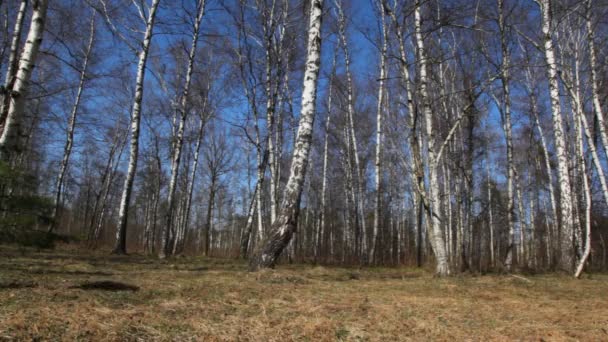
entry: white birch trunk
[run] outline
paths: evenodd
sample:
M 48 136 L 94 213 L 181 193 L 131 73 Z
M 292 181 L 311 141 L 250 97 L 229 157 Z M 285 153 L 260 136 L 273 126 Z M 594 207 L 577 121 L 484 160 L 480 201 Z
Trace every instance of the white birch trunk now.
M 152 33 L 157 10 L 160 0 L 153 0 L 148 15 L 142 48 L 139 54 L 135 90 L 135 94 L 131 116 L 131 134 L 129 163 L 121 197 L 119 213 L 119 218 L 116 233 L 116 243 L 113 252 L 117 254 L 126 254 L 126 246 L 127 224 L 129 206 L 137 165 L 139 149 L 139 138 L 141 115 L 141 110 L 143 97 L 145 72 L 147 60 L 152 38 Z
M 270 222 L 273 223 L 276 218 L 277 210 L 277 194 L 276 190 L 277 186 L 276 172 L 275 149 L 274 139 L 275 131 L 275 112 L 276 106 L 275 93 L 273 92 L 272 69 L 274 62 L 272 58 L 274 34 L 274 27 L 275 23 L 274 14 L 276 4 L 273 0 L 268 18 L 264 17 L 264 23 L 263 27 L 265 38 L 265 81 L 266 103 L 267 135 L 266 144 L 267 144 L 270 169 L 269 185 L 270 187 Z M 278 83 L 275 89 L 279 89 Z
M 591 207 L 592 201 L 591 196 L 591 192 L 587 177 L 587 173 L 585 159 L 584 143 L 581 131 L 581 126 L 583 114 L 581 109 L 576 103 L 575 108 L 575 125 L 576 147 L 579 173 L 582 178 L 583 190 L 585 202 L 584 212 L 585 238 L 584 249 L 575 271 L 574 276 L 579 279 L 584 267 L 590 253 L 591 245 Z
M 446 254 L 443 233 L 440 225 L 441 221 L 440 217 L 441 211 L 439 207 L 439 186 L 435 153 L 435 144 L 433 130 L 433 121 L 430 103 L 427 92 L 427 64 L 422 33 L 422 24 L 420 0 L 415 0 L 415 37 L 417 50 L 420 85 L 420 100 L 421 100 L 425 126 L 425 133 L 427 140 L 427 149 L 429 164 L 429 199 L 431 212 L 429 216 L 431 220 L 431 243 L 436 260 L 436 274 L 440 276 L 446 276 L 450 274 L 450 269 Z
M 73 145 L 75 126 L 82 96 L 87 76 L 87 72 L 90 56 L 93 46 L 95 34 L 95 16 L 93 15 L 90 25 L 90 34 L 83 61 L 76 97 L 70 115 L 65 146 L 64 147 L 64 154 L 61 163 L 55 186 L 55 190 L 54 203 L 52 215 L 53 221 L 49 228 L 49 232 L 52 232 L 55 228 L 57 224 L 59 206 L 61 205 L 61 196 L 65 174 L 66 173 Z
M 7 116 L 10 103 L 10 95 L 12 91 L 15 80 L 15 75 L 17 71 L 18 63 L 17 57 L 20 45 L 24 19 L 26 13 L 29 0 L 21 0 L 21 2 L 15 22 L 12 37 L 8 61 L 7 71 L 6 72 L 2 97 L 2 101 L 0 104 L 0 134 L 2 133 L 5 122 Z
M 35 0 L 33 6 L 33 11 L 29 30 L 14 79 L 14 83 L 10 91 L 8 105 L 8 110 L 4 127 L 0 136 L 0 159 L 8 162 L 12 157 L 15 152 L 19 152 L 19 137 L 21 129 L 20 125 L 23 115 L 30 80 L 37 58 L 43 37 L 48 4 L 48 0 Z
M 558 180 L 560 192 L 560 212 L 561 216 L 560 235 L 560 254 L 559 265 L 564 271 L 572 272 L 574 267 L 573 214 L 571 202 L 571 186 L 568 171 L 568 155 L 566 147 L 566 138 L 564 132 L 563 122 L 559 94 L 559 87 L 557 66 L 555 56 L 555 50 L 553 45 L 550 0 L 538 0 L 541 9 L 542 25 L 542 31 L 544 43 L 545 60 L 547 65 L 547 73 L 549 84 L 552 113 L 552 120 L 558 170 Z
M 384 105 L 384 86 L 386 75 L 386 55 L 388 47 L 388 35 L 385 17 L 385 4 L 382 0 L 379 10 L 381 18 L 382 46 L 380 53 L 380 69 L 376 121 L 377 125 L 376 130 L 375 173 L 375 197 L 374 220 L 373 232 L 370 243 L 371 248 L 369 254 L 370 264 L 375 263 L 375 251 L 377 244 L 377 239 L 380 222 L 381 209 L 380 208 L 381 204 L 382 160 L 382 148 L 383 130 L 382 125 Z
M 507 154 L 507 213 L 508 233 L 507 254 L 505 260 L 505 267 L 509 272 L 512 268 L 514 248 L 514 229 L 515 224 L 514 205 L 514 192 L 513 188 L 514 174 L 512 134 L 511 111 L 511 105 L 509 79 L 510 58 L 507 44 L 504 17 L 504 0 L 498 0 L 499 16 L 499 24 L 501 39 L 501 52 L 502 56 L 501 71 L 501 80 L 503 92 L 503 112 L 504 116 L 503 127 L 505 134 Z
M 320 247 L 326 228 L 326 219 L 327 181 L 328 158 L 329 144 L 329 131 L 331 119 L 332 103 L 333 81 L 335 73 L 337 53 L 334 53 L 332 65 L 332 70 L 329 81 L 327 110 L 325 125 L 325 130 L 323 160 L 322 183 L 321 196 L 320 223 L 319 236 L 318 234 L 316 244 Z M 314 258 L 318 258 L 316 254 Z
M 310 4 L 310 16 L 308 38 L 308 50 L 305 67 L 300 120 L 293 155 L 289 178 L 285 190 L 280 212 L 272 226 L 270 233 L 265 241 L 262 241 L 248 267 L 253 271 L 274 266 L 283 249 L 287 246 L 296 229 L 298 218 L 300 202 L 305 178 L 312 138 L 312 133 L 316 107 L 317 83 L 320 66 L 321 54 L 321 32 L 323 0 L 312 0 Z
M 173 229 L 173 215 L 175 204 L 175 194 L 183 145 L 185 126 L 189 111 L 188 105 L 189 103 L 189 93 L 197 50 L 201 23 L 205 13 L 206 0 L 200 0 L 197 5 L 198 11 L 193 27 L 193 31 L 184 86 L 181 97 L 180 106 L 180 119 L 177 132 L 175 139 L 174 149 L 172 153 L 171 169 L 171 173 L 168 192 L 167 207 L 163 229 L 163 240 L 164 244 L 159 251 L 159 257 L 162 258 L 169 254 L 168 235 Z
M 367 239 L 366 235 L 367 231 L 364 209 L 364 201 L 363 178 L 358 149 L 358 144 L 354 126 L 354 106 L 353 81 L 350 66 L 350 55 L 346 35 L 345 18 L 343 13 L 341 0 L 334 0 L 338 10 L 339 20 L 339 29 L 340 39 L 344 55 L 345 70 L 347 81 L 347 108 L 349 132 L 351 138 L 357 179 L 356 186 L 357 193 L 355 206 L 356 205 L 361 227 L 361 252 L 367 252 Z

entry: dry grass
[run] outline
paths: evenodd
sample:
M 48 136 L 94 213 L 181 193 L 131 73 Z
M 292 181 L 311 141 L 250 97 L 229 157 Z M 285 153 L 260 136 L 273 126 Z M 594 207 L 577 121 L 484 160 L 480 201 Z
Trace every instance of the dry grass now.
M 245 272 L 245 265 L 235 261 L 214 259 L 180 258 L 164 262 L 139 256 L 116 257 L 68 252 L 24 252 L 0 246 L 0 295 L 0 340 L 85 340 L 146 341 L 161 340 L 232 341 L 300 341 L 489 340 L 608 340 L 608 275 L 594 275 L 578 281 L 565 276 L 543 275 L 520 278 L 508 276 L 467 276 L 439 279 L 424 271 L 412 269 L 354 269 L 305 266 L 283 266 L 276 270 L 252 274 Z M 121 282 L 139 287 L 139 291 L 81 290 L 77 286 L 94 281 Z

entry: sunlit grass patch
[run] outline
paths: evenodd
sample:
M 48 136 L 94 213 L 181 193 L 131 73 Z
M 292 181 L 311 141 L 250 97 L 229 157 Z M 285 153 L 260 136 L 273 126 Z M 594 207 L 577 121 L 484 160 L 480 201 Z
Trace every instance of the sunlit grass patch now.
M 608 340 L 608 276 L 599 274 L 579 280 L 561 275 L 534 275 L 521 278 L 508 275 L 458 276 L 445 279 L 433 277 L 428 271 L 411 268 L 346 268 L 304 265 L 287 265 L 256 273 L 247 273 L 244 261 L 197 258 L 178 258 L 160 261 L 153 257 L 137 256 L 117 257 L 104 254 L 91 255 L 78 252 L 21 252 L 2 247 L 0 251 L 0 284 L 16 285 L 0 287 L 0 339 L 11 338 L 18 340 L 167 340 L 321 341 L 471 339 L 528 340 L 532 339 L 559 340 Z M 78 285 L 108 281 L 138 286 L 138 291 L 81 290 Z M 20 284 L 36 284 L 32 286 L 16 286 Z

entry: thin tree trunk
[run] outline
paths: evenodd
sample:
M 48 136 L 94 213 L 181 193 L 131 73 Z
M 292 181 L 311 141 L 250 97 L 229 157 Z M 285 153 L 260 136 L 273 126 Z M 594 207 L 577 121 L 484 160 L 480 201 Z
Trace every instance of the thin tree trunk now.
M 583 138 L 581 134 L 581 119 L 583 115 L 581 112 L 582 108 L 576 106 L 575 117 L 575 133 L 577 141 L 576 143 L 578 162 L 580 177 L 582 177 L 583 190 L 585 202 L 584 214 L 585 232 L 585 238 L 584 249 L 575 271 L 574 276 L 579 279 L 590 253 L 591 247 L 591 192 L 587 177 L 587 173 L 584 154 L 584 145 Z
M 274 266 L 283 249 L 287 246 L 296 229 L 298 218 L 301 196 L 306 174 L 306 170 L 311 145 L 316 103 L 317 83 L 320 65 L 321 53 L 321 29 L 323 0 L 312 0 L 310 4 L 310 16 L 308 38 L 308 49 L 304 79 L 300 120 L 298 131 L 294 147 L 290 176 L 286 185 L 280 212 L 271 228 L 270 234 L 259 246 L 250 262 L 249 267 L 252 271 Z
M 329 141 L 329 131 L 331 119 L 332 103 L 333 79 L 334 79 L 336 64 L 336 59 L 337 53 L 334 53 L 332 65 L 332 70 L 330 76 L 327 102 L 327 114 L 325 124 L 324 150 L 323 155 L 323 161 L 322 182 L 321 195 L 320 226 L 319 235 L 317 238 L 317 245 L 321 245 L 321 240 L 326 229 L 326 216 L 327 180 Z M 315 259 L 318 257 L 316 254 Z
M 240 249 L 240 257 L 244 259 L 246 258 L 248 254 L 251 237 L 252 227 L 253 229 L 253 223 L 256 211 L 257 195 L 257 191 L 258 193 L 260 187 L 260 183 L 261 182 L 257 181 L 251 199 L 249 207 L 247 219 L 245 228 L 241 238 Z
M 486 159 L 487 186 L 488 204 L 488 221 L 490 240 L 490 258 L 491 268 L 495 267 L 494 233 L 493 218 L 492 194 L 492 190 L 490 180 L 490 171 L 488 166 L 488 162 Z
M 90 25 L 90 34 L 82 66 L 77 93 L 71 112 L 62 162 L 61 161 L 60 170 L 56 182 L 55 189 L 54 204 L 52 216 L 53 219 L 49 228 L 49 233 L 53 231 L 56 228 L 59 208 L 61 204 L 61 196 L 64 178 L 66 173 L 72 149 L 77 116 L 87 76 L 87 70 L 90 56 L 93 46 L 95 34 L 95 14 L 93 14 Z
M 556 197 L 553 182 L 553 170 L 551 166 L 549 153 L 543 129 L 540 123 L 536 95 L 532 92 L 530 95 L 531 100 L 532 112 L 534 116 L 535 122 L 540 138 L 543 157 L 548 178 L 549 197 L 552 213 L 552 225 L 547 227 L 547 228 L 551 234 L 549 234 L 549 244 L 553 245 L 553 239 L 551 239 L 551 235 L 555 236 L 558 227 L 557 223 L 558 219 Z M 549 264 L 552 261 L 548 260 Z
M 196 55 L 201 23 L 205 13 L 206 0 L 199 0 L 197 4 L 198 12 L 193 28 L 192 40 L 189 54 L 185 82 L 181 96 L 180 109 L 180 119 L 177 133 L 175 139 L 174 150 L 172 151 L 171 174 L 169 184 L 167 204 L 167 211 L 165 215 L 165 225 L 162 227 L 165 238 L 163 240 L 164 244 L 160 250 L 159 257 L 164 258 L 170 252 L 169 248 L 169 239 L 165 236 L 173 229 L 173 215 L 175 204 L 175 196 L 177 179 L 179 174 L 179 169 L 183 145 L 185 125 L 190 109 L 188 108 L 189 102 L 189 94 L 192 77 L 194 70 L 194 63 Z
M 519 238 L 520 238 L 518 258 L 518 263 L 519 267 L 524 267 L 527 263 L 527 256 L 525 252 L 526 241 L 525 222 L 525 216 L 523 204 L 523 200 L 520 181 L 519 182 L 519 177 L 515 174 L 516 192 L 518 203 L 518 214 L 520 234 Z
M 153 0 L 149 13 L 146 25 L 146 29 L 142 46 L 139 56 L 135 89 L 135 94 L 131 116 L 131 130 L 130 153 L 129 164 L 122 193 L 119 212 L 119 217 L 116 234 L 116 241 L 113 253 L 120 254 L 126 254 L 126 248 L 127 226 L 129 205 L 137 166 L 139 149 L 139 138 L 141 115 L 141 110 L 143 97 L 145 73 L 147 60 L 152 38 L 152 33 L 157 10 L 160 0 Z
M 375 252 L 377 244 L 377 239 L 380 222 L 381 206 L 382 158 L 382 148 L 383 130 L 382 125 L 384 105 L 384 86 L 386 75 L 386 55 L 388 47 L 388 35 L 385 17 L 385 9 L 386 5 L 384 0 L 382 0 L 379 10 L 381 18 L 382 46 L 380 53 L 380 68 L 376 122 L 377 123 L 376 130 L 375 181 L 375 196 L 374 221 L 373 231 L 370 243 L 371 248 L 369 254 L 370 264 L 375 263 Z
M 211 243 L 211 232 L 212 216 L 215 196 L 216 176 L 212 174 L 211 180 L 211 184 L 209 190 L 209 196 L 207 212 L 205 227 L 205 241 L 203 254 L 208 257 L 210 253 Z
M 202 144 L 204 130 L 207 119 L 205 112 L 207 108 L 207 99 L 205 99 L 201 114 L 200 119 L 197 136 L 197 140 L 196 145 L 194 151 L 194 156 L 192 168 L 189 179 L 185 203 L 184 215 L 182 221 L 183 229 L 184 231 L 188 230 L 190 219 L 190 214 L 191 210 L 194 187 L 198 165 L 200 149 Z
M 108 199 L 110 196 L 110 192 L 113 181 L 118 171 L 118 168 L 120 164 L 120 160 L 126 144 L 127 135 L 126 135 L 116 142 L 119 144 L 119 153 L 114 164 L 113 157 L 113 152 L 110 153 L 110 173 L 109 173 L 106 185 L 103 191 L 103 196 L 101 202 L 101 208 L 99 213 L 99 217 L 95 229 L 93 237 L 96 244 L 100 237 L 105 215 L 107 211 L 108 203 Z
M 340 39 L 344 53 L 345 71 L 347 80 L 348 122 L 352 145 L 356 171 L 357 187 L 356 205 L 360 224 L 360 238 L 361 242 L 360 249 L 361 252 L 367 252 L 367 240 L 366 236 L 367 230 L 364 211 L 364 201 L 363 178 L 361 165 L 359 155 L 357 137 L 355 133 L 354 122 L 354 104 L 353 83 L 350 65 L 350 57 L 347 39 L 346 38 L 346 29 L 345 25 L 346 21 L 342 8 L 342 0 L 335 0 L 339 15 L 339 23 Z

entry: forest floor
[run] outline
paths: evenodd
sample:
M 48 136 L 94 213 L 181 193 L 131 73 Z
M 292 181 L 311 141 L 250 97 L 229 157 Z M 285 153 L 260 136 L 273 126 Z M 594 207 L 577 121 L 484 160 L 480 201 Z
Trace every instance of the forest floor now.
M 113 256 L 73 251 L 51 251 L 41 252 L 0 246 L 0 341 L 25 340 L 76 340 L 143 341 L 166 340 L 226 341 L 297 341 L 496 340 L 586 340 L 608 340 L 608 274 L 586 275 L 580 280 L 558 275 L 540 275 L 521 277 L 507 275 L 459 276 L 441 279 L 424 270 L 408 268 L 340 268 L 305 265 L 284 265 L 270 271 L 248 273 L 244 263 L 232 260 L 192 258 L 179 258 L 163 261 L 137 255 Z M 97 280 L 108 289 L 91 289 Z

